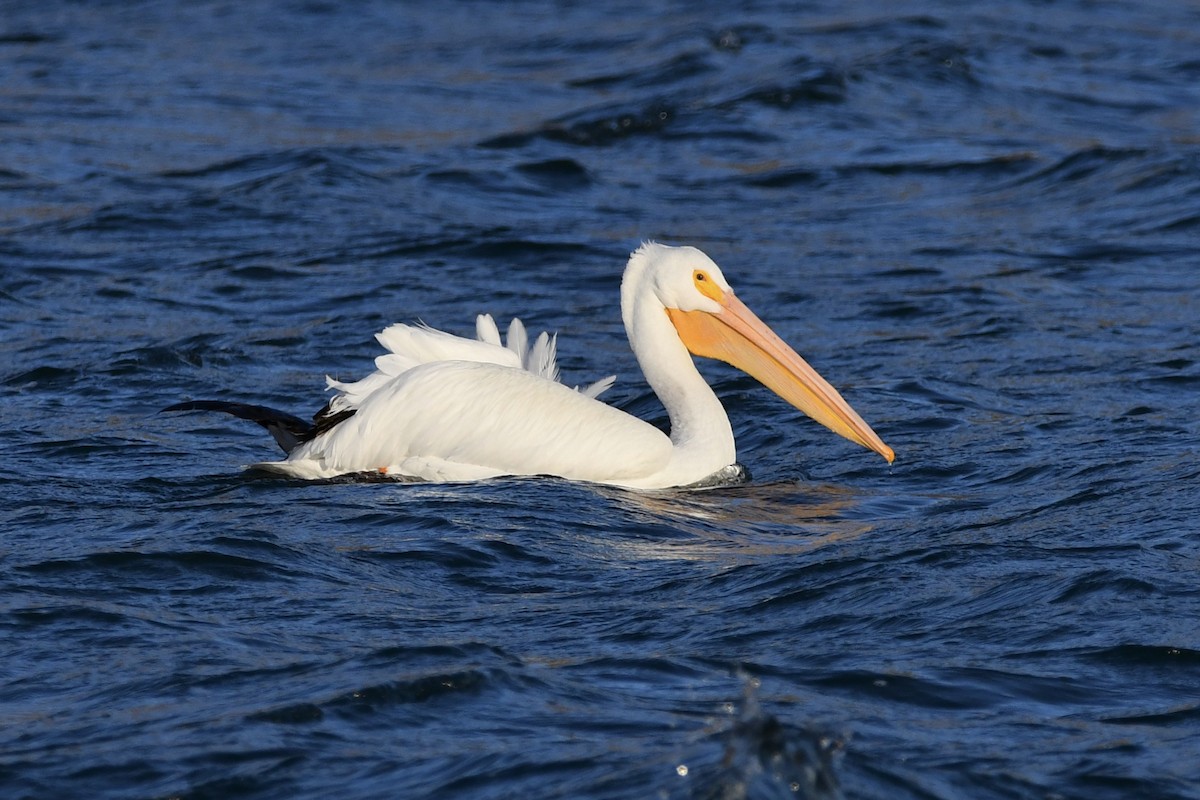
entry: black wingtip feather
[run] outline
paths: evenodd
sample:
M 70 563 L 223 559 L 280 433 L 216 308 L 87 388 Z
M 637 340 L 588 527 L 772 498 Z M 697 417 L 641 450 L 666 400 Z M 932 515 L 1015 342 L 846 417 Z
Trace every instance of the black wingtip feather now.
M 216 400 L 194 400 L 175 404 L 161 410 L 164 412 L 189 411 L 216 411 L 230 414 L 236 417 L 254 422 L 265 428 L 285 452 L 290 452 L 300 443 L 311 437 L 313 426 L 301 418 L 264 406 Z

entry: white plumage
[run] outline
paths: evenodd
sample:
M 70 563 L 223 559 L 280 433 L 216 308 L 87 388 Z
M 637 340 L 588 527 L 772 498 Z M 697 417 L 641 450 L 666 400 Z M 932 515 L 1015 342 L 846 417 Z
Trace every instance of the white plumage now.
M 504 342 L 492 317 L 478 316 L 475 340 L 459 337 L 422 325 L 392 325 L 376 336 L 387 352 L 375 360 L 376 371 L 356 382 L 326 381 L 336 394 L 311 430 L 278 432 L 280 417 L 302 426 L 304 422 L 260 407 L 240 406 L 236 413 L 266 426 L 289 451 L 286 460 L 255 465 L 302 479 L 369 471 L 433 481 L 470 481 L 505 475 L 545 475 L 644 489 L 696 484 L 735 463 L 734 435 L 722 405 L 696 369 L 691 354 L 721 359 L 740 367 L 822 424 L 892 460 L 893 452 L 813 369 L 739 301 L 714 262 L 697 249 L 646 243 L 631 255 L 622 281 L 621 307 L 628 338 L 647 380 L 663 402 L 671 421 L 670 437 L 651 425 L 596 399 L 614 381 L 611 376 L 578 391 L 558 383 L 555 337 L 543 333 L 530 345 L 523 324 L 513 319 Z M 236 404 L 203 401 L 176 407 L 228 410 Z M 277 415 L 267 420 L 244 412 L 244 408 Z

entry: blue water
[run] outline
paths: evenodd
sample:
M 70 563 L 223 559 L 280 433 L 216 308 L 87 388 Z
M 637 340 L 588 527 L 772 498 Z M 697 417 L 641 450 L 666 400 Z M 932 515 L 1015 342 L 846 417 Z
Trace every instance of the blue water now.
M 1188 2 L 814 3 L 321 3 L 4 3 L 0 17 L 0 487 L 0 796 L 182 798 L 1200 798 L 1200 7 Z M 704 248 L 750 305 L 834 384 L 898 453 L 894 465 L 832 435 L 730 367 L 701 365 L 728 407 L 750 483 L 727 489 L 645 495 L 535 478 L 456 486 L 266 480 L 239 469 L 277 453 L 258 427 L 217 415 L 159 416 L 157 409 L 192 397 L 226 397 L 311 415 L 324 403 L 323 375 L 354 379 L 370 371 L 382 326 L 413 319 L 465 334 L 480 311 L 558 332 L 565 381 L 577 384 L 616 372 L 612 403 L 660 424 L 666 416 L 639 376 L 620 324 L 616 293 L 625 256 L 645 237 Z

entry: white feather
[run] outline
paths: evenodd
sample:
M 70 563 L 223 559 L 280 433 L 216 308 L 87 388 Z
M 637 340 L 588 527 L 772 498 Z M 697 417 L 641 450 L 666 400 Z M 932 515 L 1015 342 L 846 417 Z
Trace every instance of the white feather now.
M 496 346 L 502 346 L 498 328 L 494 320 L 490 314 L 479 314 L 476 320 L 477 340 Z
M 528 339 L 525 327 L 519 319 L 514 318 L 510 323 L 507 333 L 506 341 L 508 349 L 516 355 L 522 367 L 527 368 L 525 361 L 528 353 Z
M 376 371 L 357 381 L 345 382 L 326 376 L 327 388 L 339 392 L 330 402 L 330 411 L 337 412 L 360 408 L 366 399 L 392 380 L 420 365 L 446 361 L 461 361 L 492 364 L 517 369 L 523 369 L 551 381 L 560 380 L 556 360 L 556 338 L 542 332 L 532 347 L 528 347 L 528 335 L 522 322 L 515 317 L 508 326 L 507 345 L 502 344 L 498 327 L 491 315 L 481 314 L 476 319 L 476 340 L 460 337 L 423 325 L 393 324 L 376 335 L 376 339 L 389 352 L 375 359 Z M 615 377 L 610 376 L 594 383 L 582 390 L 586 396 L 594 398 L 613 384 Z

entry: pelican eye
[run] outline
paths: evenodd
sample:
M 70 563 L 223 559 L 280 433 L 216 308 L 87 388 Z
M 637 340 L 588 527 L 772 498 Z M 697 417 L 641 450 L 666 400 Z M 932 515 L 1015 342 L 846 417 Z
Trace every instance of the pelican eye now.
M 693 271 L 693 279 L 696 289 L 703 295 L 718 302 L 722 302 L 724 298 L 724 291 L 712 278 L 705 270 L 699 269 Z

